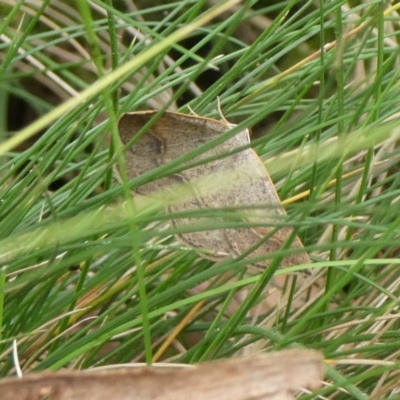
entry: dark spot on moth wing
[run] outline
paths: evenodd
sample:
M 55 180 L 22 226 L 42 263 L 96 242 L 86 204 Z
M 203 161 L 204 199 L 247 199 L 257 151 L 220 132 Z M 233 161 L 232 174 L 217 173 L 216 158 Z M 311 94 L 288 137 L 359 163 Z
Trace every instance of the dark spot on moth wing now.
M 140 113 L 129 113 L 122 115 L 118 123 L 118 128 L 120 136 L 122 141 L 125 145 L 137 135 L 146 124 L 148 121 L 144 114 Z M 144 136 L 146 135 L 146 131 L 143 135 Z
M 146 172 L 153 170 L 161 165 L 162 163 L 160 152 L 162 152 L 162 144 L 158 138 L 150 134 L 147 134 L 140 138 L 129 148 L 125 150 L 126 152 L 125 157 L 127 165 L 129 177 L 131 179 L 136 177 Z
M 172 160 L 212 140 L 233 127 L 233 125 L 228 125 L 224 122 L 201 117 L 192 116 L 183 114 L 166 112 L 156 121 L 155 121 L 144 135 L 151 134 L 158 137 L 163 147 L 163 153 L 167 155 L 165 162 Z M 126 143 L 148 123 L 154 118 L 156 112 L 150 111 L 144 112 L 136 112 L 128 114 L 124 114 L 119 121 L 119 129 L 122 141 Z M 244 135 L 246 139 L 238 141 L 236 137 L 228 140 L 228 142 L 233 139 L 235 143 L 226 143 L 224 151 L 232 150 L 231 149 L 248 143 L 246 130 L 242 132 L 240 136 Z M 143 154 L 154 154 L 152 148 L 142 146 L 141 150 Z M 219 153 L 223 152 L 220 149 Z
M 134 178 L 146 172 L 154 169 L 160 165 L 160 156 L 163 152 L 163 142 L 156 135 L 146 132 L 140 136 L 126 151 L 125 158 L 127 164 L 128 174 L 130 179 Z M 122 143 L 126 145 L 138 134 L 145 124 L 144 120 L 140 115 L 126 114 L 120 118 L 118 125 L 119 132 Z
M 200 147 L 230 129 L 230 127 L 220 122 L 205 118 L 193 117 L 181 114 L 176 114 L 166 113 L 156 124 L 157 131 L 162 137 L 165 145 L 164 162 L 166 163 Z M 214 154 L 215 148 L 203 154 L 198 157 L 203 158 Z
M 166 113 L 144 132 L 140 132 L 151 120 L 155 116 L 156 112 L 135 112 L 137 113 L 125 114 L 120 118 L 118 125 L 121 140 L 125 146 L 137 135 L 141 135 L 126 151 L 125 159 L 127 164 L 128 176 L 132 179 L 146 172 L 153 170 L 163 164 L 182 155 L 203 142 L 202 137 L 197 140 L 199 132 L 195 130 L 195 126 L 199 124 L 199 130 L 203 129 L 203 134 L 205 141 L 209 140 L 207 133 L 209 130 L 201 117 L 194 119 L 185 115 Z M 166 189 L 170 186 L 174 186 L 174 178 L 178 178 L 178 176 L 167 178 L 162 178 L 141 186 L 135 190 L 138 193 L 148 195 L 159 190 Z M 216 121 L 209 120 L 208 123 L 214 125 L 218 132 L 213 131 L 211 134 L 211 139 L 228 128 L 224 125 L 220 124 Z

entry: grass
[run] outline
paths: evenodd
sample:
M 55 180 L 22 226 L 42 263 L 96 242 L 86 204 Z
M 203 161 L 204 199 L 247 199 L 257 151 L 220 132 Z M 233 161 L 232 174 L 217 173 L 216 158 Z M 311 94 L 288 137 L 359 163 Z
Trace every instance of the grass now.
M 125 2 L 100 1 L 71 3 L 42 1 L 39 5 L 12 0 L 1 5 L 0 126 L 0 220 L 0 376 L 12 375 L 18 362 L 24 373 L 34 370 L 90 367 L 124 362 L 166 360 L 190 363 L 300 345 L 320 349 L 331 363 L 326 378 L 329 383 L 318 393 L 327 398 L 381 399 L 398 397 L 399 309 L 399 160 L 398 141 L 399 85 L 398 4 L 328 2 L 319 4 L 291 2 L 245 2 L 220 9 L 202 1 L 166 2 L 132 11 Z M 289 216 L 281 222 L 295 227 L 312 259 L 310 268 L 317 277 L 293 282 L 290 268 L 276 269 L 281 252 L 274 255 L 275 264 L 264 271 L 253 272 L 242 259 L 213 263 L 175 240 L 176 228 L 160 229 L 160 222 L 171 219 L 160 203 L 131 201 L 131 189 L 181 166 L 190 156 L 142 177 L 119 183 L 111 167 L 124 164 L 117 136 L 117 119 L 126 111 L 149 109 L 180 111 L 219 119 L 218 102 L 226 119 L 242 128 L 253 127 L 252 146 L 268 168 Z M 279 276 L 288 278 L 279 284 L 283 298 L 266 308 L 272 281 Z M 215 210 L 204 210 L 203 216 L 211 215 L 208 227 L 214 226 Z M 17 346 L 18 361 L 10 354 L 14 340 Z M 179 193 L 163 202 L 176 201 Z M 217 211 L 227 218 L 229 210 Z M 227 219 L 227 225 L 240 223 Z

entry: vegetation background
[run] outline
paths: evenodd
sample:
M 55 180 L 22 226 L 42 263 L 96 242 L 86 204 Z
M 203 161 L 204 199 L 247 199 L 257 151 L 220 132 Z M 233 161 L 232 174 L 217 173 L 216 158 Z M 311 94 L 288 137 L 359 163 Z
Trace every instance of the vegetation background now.
M 87 2 L 3 0 L 0 5 L 0 156 L 0 376 L 50 369 L 83 368 L 120 363 L 168 361 L 192 363 L 290 347 L 307 347 L 321 350 L 327 359 L 337 361 L 328 367 L 324 389 L 304 398 L 368 399 L 400 398 L 399 370 L 400 336 L 399 290 L 400 158 L 398 146 L 400 99 L 399 3 L 387 1 L 177 1 L 92 0 Z M 170 218 L 150 204 L 136 206 L 130 202 L 130 189 L 155 177 L 150 175 L 119 184 L 111 166 L 121 161 L 115 124 L 122 113 L 138 109 L 172 110 L 219 118 L 218 101 L 227 120 L 253 129 L 252 146 L 268 168 L 288 212 L 288 223 L 295 227 L 313 261 L 308 267 L 314 276 L 293 279 L 292 269 L 279 269 L 276 261 L 266 270 L 248 275 L 246 261 L 233 259 L 217 265 L 175 241 L 172 229 L 160 230 L 157 224 Z M 271 302 L 271 291 L 283 297 Z

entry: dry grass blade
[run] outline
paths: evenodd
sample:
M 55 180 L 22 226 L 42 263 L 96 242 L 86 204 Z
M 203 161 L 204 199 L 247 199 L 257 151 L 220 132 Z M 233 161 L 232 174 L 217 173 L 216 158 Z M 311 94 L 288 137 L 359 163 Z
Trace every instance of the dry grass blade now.
M 322 354 L 312 350 L 286 350 L 278 352 L 242 359 L 221 361 L 201 364 L 193 368 L 183 369 L 175 369 L 163 371 L 147 367 L 134 370 L 129 369 L 100 371 L 70 372 L 46 372 L 35 374 L 22 378 L 11 378 L 0 381 L 0 391 L 2 400 L 12 400 L 16 399 L 33 400 L 45 398 L 49 400 L 126 400 L 134 399 L 141 400 L 178 400 L 182 399 L 199 400 L 206 398 L 210 400 L 241 400 L 250 399 L 283 400 L 293 399 L 295 393 L 304 388 L 313 390 L 319 387 L 324 374 L 324 364 Z

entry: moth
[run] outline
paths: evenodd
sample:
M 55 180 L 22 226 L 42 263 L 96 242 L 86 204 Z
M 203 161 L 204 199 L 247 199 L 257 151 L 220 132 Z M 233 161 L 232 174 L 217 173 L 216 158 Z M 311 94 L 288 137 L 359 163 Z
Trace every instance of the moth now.
M 249 132 L 246 128 L 234 136 L 193 158 L 190 162 L 200 162 L 210 157 L 218 156 L 218 158 L 150 182 L 133 189 L 139 195 L 152 196 L 183 185 L 190 188 L 191 196 L 168 206 L 168 211 L 172 213 L 186 212 L 191 210 L 235 208 L 242 207 L 259 207 L 257 213 L 250 211 L 243 219 L 250 222 L 265 224 L 265 226 L 222 228 L 218 229 L 218 221 L 223 219 L 218 217 L 207 219 L 216 225 L 216 229 L 192 231 L 180 234 L 179 239 L 185 244 L 194 248 L 212 251 L 200 254 L 217 262 L 229 257 L 235 258 L 255 247 L 247 258 L 258 257 L 263 259 L 252 264 L 264 269 L 272 260 L 263 256 L 277 252 L 293 232 L 292 227 L 286 226 L 277 227 L 282 221 L 281 217 L 286 215 L 274 186 L 261 160 L 252 149 L 247 148 L 233 154 L 225 155 L 233 150 L 250 144 Z M 124 154 L 129 178 L 133 179 L 205 144 L 232 129 L 235 126 L 223 121 L 171 112 L 166 112 L 152 124 L 147 130 Z M 156 111 L 144 111 L 124 114 L 119 121 L 118 126 L 121 141 L 125 146 L 155 117 Z M 289 248 L 299 250 L 282 258 L 281 266 L 293 266 L 309 263 L 310 260 L 299 238 L 295 236 Z M 176 218 L 172 221 L 176 228 L 186 228 L 208 222 L 205 218 Z

